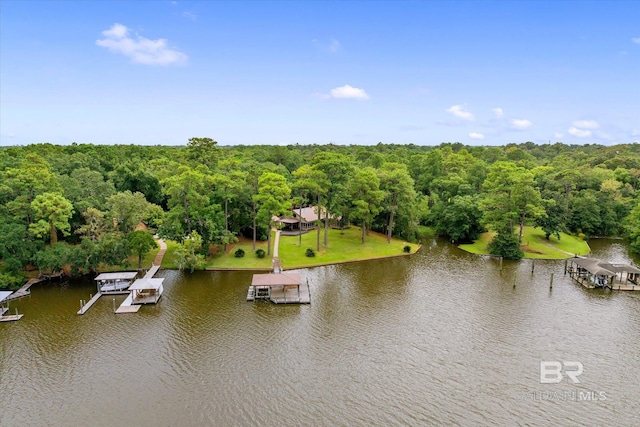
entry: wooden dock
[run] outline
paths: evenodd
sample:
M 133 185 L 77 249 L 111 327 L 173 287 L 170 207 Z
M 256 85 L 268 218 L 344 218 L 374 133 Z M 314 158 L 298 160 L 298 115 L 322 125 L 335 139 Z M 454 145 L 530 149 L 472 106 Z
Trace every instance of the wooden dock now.
M 18 321 L 19 320 L 23 317 L 23 314 L 16 314 L 18 315 L 14 315 L 0 316 L 0 322 Z
M 0 307 L 0 316 L 3 316 L 8 310 L 8 308 L 4 307 Z
M 132 313 L 136 313 L 140 309 L 141 305 L 133 305 L 132 303 L 133 299 L 133 295 L 131 293 L 117 309 L 114 314 Z
M 98 292 L 77 312 L 78 315 L 82 315 L 102 296 L 102 294 Z
M 45 281 L 45 278 L 32 278 L 27 281 L 24 285 L 8 297 L 7 296 L 6 301 L 20 298 L 26 296 L 30 295 L 30 291 L 29 288 L 33 285 Z

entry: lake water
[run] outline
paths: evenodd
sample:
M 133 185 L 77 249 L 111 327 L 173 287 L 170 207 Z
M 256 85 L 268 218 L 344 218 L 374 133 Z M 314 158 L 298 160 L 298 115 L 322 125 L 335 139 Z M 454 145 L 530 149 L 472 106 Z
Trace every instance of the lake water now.
M 52 283 L 33 287 L 31 296 L 10 304 L 26 315 L 18 322 L 0 324 L 0 426 L 240 426 L 541 425 L 638 425 L 640 410 L 640 293 L 585 290 L 563 274 L 564 261 L 536 261 L 533 275 L 530 260 L 504 264 L 502 273 L 497 260 L 468 254 L 443 241 L 434 238 L 414 256 L 301 270 L 311 287 L 311 306 L 282 306 L 244 301 L 251 278 L 250 272 L 203 272 L 190 275 L 163 270 L 165 292 L 158 306 L 145 306 L 136 314 L 114 315 L 112 297 L 104 297 L 83 316 L 76 315 L 80 302 L 96 290 L 91 282 Z M 540 361 L 576 361 L 585 367 L 577 385 L 567 378 L 557 384 L 540 384 Z M 594 255 L 612 261 L 631 261 L 622 242 L 602 240 L 590 242 Z M 548 284 L 554 273 L 553 290 Z

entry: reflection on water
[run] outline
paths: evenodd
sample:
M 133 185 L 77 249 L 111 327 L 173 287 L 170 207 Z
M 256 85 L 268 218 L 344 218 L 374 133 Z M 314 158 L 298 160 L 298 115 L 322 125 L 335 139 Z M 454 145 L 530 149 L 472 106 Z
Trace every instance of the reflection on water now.
M 536 261 L 533 274 L 531 261 L 505 262 L 501 273 L 497 260 L 468 254 L 440 240 L 433 239 L 414 256 L 302 270 L 301 275 L 311 283 L 312 305 L 304 306 L 244 302 L 251 279 L 250 272 L 201 272 L 190 275 L 164 270 L 165 292 L 158 306 L 145 306 L 136 314 L 114 315 L 112 297 L 103 298 L 83 316 L 76 315 L 80 299 L 86 300 L 94 288 L 91 282 L 54 283 L 34 288 L 31 296 L 10 304 L 26 315 L 21 321 L 0 326 L 0 425 L 189 426 L 218 425 L 423 425 L 437 424 L 488 425 L 544 424 L 635 425 L 640 406 L 637 362 L 640 351 L 640 294 L 582 289 L 563 274 L 564 261 Z M 539 384 L 539 361 L 580 361 L 585 368 L 579 383 Z M 594 256 L 614 261 L 631 261 L 622 241 L 597 241 L 592 244 Z M 585 400 L 589 392 L 603 393 L 605 400 Z M 554 273 L 553 289 L 549 289 L 550 274 Z

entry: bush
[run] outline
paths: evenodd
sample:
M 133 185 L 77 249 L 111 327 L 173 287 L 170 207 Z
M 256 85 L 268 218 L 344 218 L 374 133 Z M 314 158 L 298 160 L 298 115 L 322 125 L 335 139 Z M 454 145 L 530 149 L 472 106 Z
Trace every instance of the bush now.
M 315 255 L 315 253 L 313 249 L 309 248 L 308 248 L 305 253 L 307 257 L 314 257 Z
M 410 253 L 411 251 L 411 246 L 409 245 L 405 245 L 403 249 L 404 252 L 406 253 Z
M 242 249 L 238 249 L 234 252 L 234 256 L 238 258 L 244 257 L 245 253 L 246 252 Z
M 255 253 L 258 258 L 264 258 L 266 254 L 265 250 L 261 249 L 257 249 Z

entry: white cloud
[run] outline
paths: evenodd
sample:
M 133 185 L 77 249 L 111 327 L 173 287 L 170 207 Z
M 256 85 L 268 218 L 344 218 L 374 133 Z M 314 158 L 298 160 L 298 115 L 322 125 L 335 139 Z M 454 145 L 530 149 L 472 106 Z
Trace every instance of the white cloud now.
M 480 140 L 484 139 L 484 135 L 480 133 L 476 132 L 470 132 L 468 136 L 473 139 L 477 139 Z
M 633 38 L 631 39 L 633 43 L 640 44 L 640 37 L 636 37 L 638 38 Z
M 597 122 L 593 120 L 578 120 L 580 121 L 576 121 L 572 122 L 572 125 L 577 128 L 584 129 L 589 129 L 593 130 L 594 129 L 598 129 L 599 126 Z
M 312 42 L 320 49 L 330 53 L 334 53 L 339 52 L 342 48 L 340 42 L 336 39 L 331 38 L 328 42 L 322 42 L 317 39 L 313 39 Z
M 335 88 L 330 90 L 330 97 L 340 99 L 353 99 L 368 100 L 369 96 L 364 89 L 353 87 L 349 85 L 345 85 L 340 87 Z
M 182 52 L 169 48 L 166 39 L 151 40 L 140 36 L 133 37 L 129 36 L 129 29 L 122 24 L 116 23 L 109 29 L 102 32 L 102 35 L 106 38 L 95 41 L 96 45 L 107 48 L 109 51 L 122 54 L 128 57 L 135 63 L 150 65 L 177 65 L 185 63 L 188 57 Z
M 591 136 L 592 134 L 593 133 L 589 130 L 579 129 L 577 127 L 573 126 L 568 129 L 568 133 L 574 136 L 582 138 Z
M 471 112 L 467 111 L 465 107 L 461 105 L 454 105 L 447 109 L 446 111 L 451 114 L 462 119 L 471 121 L 476 120 L 474 116 Z
M 496 118 L 500 118 L 504 117 L 504 112 L 502 108 L 498 107 L 494 108 L 491 109 L 491 110 L 494 114 Z
M 198 15 L 188 11 L 183 11 L 182 16 L 191 20 L 195 22 L 196 20 L 197 22 Z
M 554 133 L 554 138 L 558 140 L 562 139 L 563 138 L 563 134 L 558 132 Z
M 530 120 L 524 119 L 513 119 L 511 122 L 511 126 L 513 129 L 522 130 L 526 129 L 532 126 L 533 124 Z

